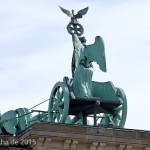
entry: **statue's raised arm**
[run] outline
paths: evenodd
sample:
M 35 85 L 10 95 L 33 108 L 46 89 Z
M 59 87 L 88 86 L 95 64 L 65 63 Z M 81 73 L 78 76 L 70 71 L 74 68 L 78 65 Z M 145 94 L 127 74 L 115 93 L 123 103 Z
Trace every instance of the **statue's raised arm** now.
M 80 37 L 80 40 L 79 37 L 75 34 L 73 34 L 72 37 L 73 45 L 74 49 L 72 59 L 72 64 L 71 65 L 72 69 L 71 67 L 72 71 L 72 77 L 74 77 L 74 73 L 77 67 L 78 67 L 81 60 L 81 56 L 83 52 L 84 48 L 85 47 L 81 41 L 82 41 Z

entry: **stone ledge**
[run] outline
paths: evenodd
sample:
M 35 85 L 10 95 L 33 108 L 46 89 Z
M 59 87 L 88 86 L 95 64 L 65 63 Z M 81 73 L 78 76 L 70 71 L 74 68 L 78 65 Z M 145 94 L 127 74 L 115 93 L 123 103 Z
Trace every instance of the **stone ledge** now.
M 98 142 L 107 143 L 108 145 L 115 144 L 131 145 L 143 147 L 147 147 L 150 146 L 150 132 L 148 131 L 137 130 L 125 129 L 110 128 L 96 127 L 83 126 L 71 125 L 62 124 L 48 123 L 36 123 L 24 132 L 22 136 L 19 137 L 23 139 L 29 138 L 34 139 L 35 139 L 38 137 L 48 138 L 50 137 L 53 139 L 63 140 L 70 139 L 77 141 L 83 141 L 83 140 L 87 142 Z
M 81 150 L 79 149 L 86 150 L 150 150 L 150 132 L 148 131 L 137 130 L 125 129 L 97 127 L 84 126 L 70 125 L 63 124 L 49 123 L 36 123 L 29 128 L 25 131 L 15 137 L 13 136 L 0 136 L 0 137 L 3 141 L 7 141 L 11 142 L 16 141 L 20 142 L 18 146 L 14 144 L 15 147 L 13 147 L 13 144 L 7 145 L 0 145 L 0 149 L 3 150 L 9 149 L 12 150 L 46 150 Z M 24 142 L 23 145 L 21 145 L 21 142 Z

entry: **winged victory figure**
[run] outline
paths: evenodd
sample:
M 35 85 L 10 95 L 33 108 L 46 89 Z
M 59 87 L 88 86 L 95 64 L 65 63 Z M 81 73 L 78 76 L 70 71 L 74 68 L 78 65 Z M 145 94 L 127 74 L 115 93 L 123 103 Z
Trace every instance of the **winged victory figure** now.
M 85 43 L 86 41 L 85 37 L 81 37 L 84 31 L 82 25 L 79 24 L 77 20 L 78 19 L 82 18 L 87 12 L 88 11 L 88 7 L 85 8 L 77 12 L 77 14 L 74 13 L 74 10 L 70 11 L 63 8 L 59 6 L 62 11 L 68 16 L 71 17 L 71 22 L 68 24 L 67 29 L 70 35 L 71 33 L 72 37 L 73 45 L 74 48 L 72 60 L 72 76 L 73 80 L 72 85 L 71 85 L 74 92 L 76 98 L 89 98 L 93 97 L 92 90 L 92 79 L 93 73 L 92 69 L 93 67 L 92 62 L 96 62 L 99 66 L 99 67 L 102 71 L 106 72 L 106 67 L 105 50 L 103 40 L 100 36 L 97 36 L 95 39 L 95 43 L 90 45 L 86 45 Z
M 73 82 L 72 86 L 75 96 L 79 98 L 89 98 L 93 97 L 92 90 L 92 78 L 93 74 L 92 67 L 93 69 L 92 62 L 96 62 L 99 66 L 100 69 L 104 72 L 106 72 L 107 71 L 106 66 L 105 51 L 103 39 L 99 36 L 96 36 L 94 44 L 89 45 L 85 45 L 76 34 L 73 34 L 72 37 L 74 49 L 73 56 L 74 64 L 74 68 L 72 65 Z

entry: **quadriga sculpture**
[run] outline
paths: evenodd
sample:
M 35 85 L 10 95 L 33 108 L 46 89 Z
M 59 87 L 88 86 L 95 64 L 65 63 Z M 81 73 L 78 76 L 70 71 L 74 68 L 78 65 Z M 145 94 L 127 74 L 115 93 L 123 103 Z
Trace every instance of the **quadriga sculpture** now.
M 64 77 L 63 82 L 56 83 L 51 93 L 49 105 L 49 121 L 54 122 L 63 123 L 68 122 L 74 124 L 80 124 L 86 125 L 89 119 L 90 124 L 92 124 L 91 118 L 93 118 L 93 125 L 112 125 L 118 127 L 123 127 L 125 123 L 127 112 L 127 104 L 126 97 L 124 91 L 120 88 L 115 87 L 111 81 L 105 83 L 92 81 L 92 77 L 93 73 L 92 69 L 93 67 L 92 62 L 96 62 L 99 66 L 102 71 L 106 72 L 106 64 L 104 44 L 102 39 L 100 36 L 96 36 L 94 44 L 90 45 L 86 45 L 86 41 L 85 37 L 81 37 L 84 30 L 81 24 L 77 20 L 79 17 L 76 16 L 82 16 L 86 14 L 88 10 L 88 7 L 78 11 L 77 15 L 74 15 L 74 10 L 72 10 L 72 14 L 70 11 L 60 7 L 63 12 L 68 16 L 71 17 L 71 21 L 67 26 L 68 33 L 72 35 L 73 46 L 74 48 L 72 62 L 72 78 Z
M 72 37 L 73 46 L 72 69 L 72 78 L 64 77 L 62 82 L 57 82 L 54 86 L 50 95 L 49 102 L 48 111 L 34 110 L 30 110 L 26 108 L 21 108 L 14 110 L 9 111 L 0 116 L 0 134 L 11 134 L 13 135 L 23 131 L 34 123 L 38 121 L 52 122 L 83 125 L 105 126 L 118 127 L 124 127 L 126 119 L 127 113 L 127 102 L 126 97 L 124 91 L 120 88 L 115 87 L 111 81 L 106 82 L 102 82 L 92 81 L 92 77 L 93 73 L 92 69 L 93 67 L 92 63 L 95 62 L 99 65 L 100 70 L 106 72 L 106 66 L 105 51 L 103 39 L 99 36 L 96 36 L 94 44 L 88 45 L 86 44 L 86 40 L 84 36 L 80 36 L 83 34 L 84 30 L 83 26 L 77 20 L 87 13 L 88 7 L 81 10 L 75 15 L 74 10 L 70 11 L 60 7 L 63 12 L 68 16 L 71 17 L 71 20 L 67 26 L 67 31 Z M 38 112 L 39 114 L 35 116 L 31 116 L 33 112 Z

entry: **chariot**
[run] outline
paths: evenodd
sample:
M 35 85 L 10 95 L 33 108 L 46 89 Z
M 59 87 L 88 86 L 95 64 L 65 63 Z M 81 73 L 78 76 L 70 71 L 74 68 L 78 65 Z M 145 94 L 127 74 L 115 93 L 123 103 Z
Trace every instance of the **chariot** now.
M 123 89 L 115 87 L 112 82 L 98 82 L 92 81 L 92 89 L 93 97 L 91 98 L 76 98 L 72 89 L 72 80 L 66 77 L 64 77 L 63 82 L 57 82 L 53 88 L 50 98 L 48 114 L 49 116 L 50 122 L 64 123 L 77 124 L 84 125 L 105 126 L 112 125 L 113 122 L 113 126 L 118 127 L 124 127 L 125 121 L 126 121 L 127 111 L 127 101 L 126 96 L 123 90 Z

